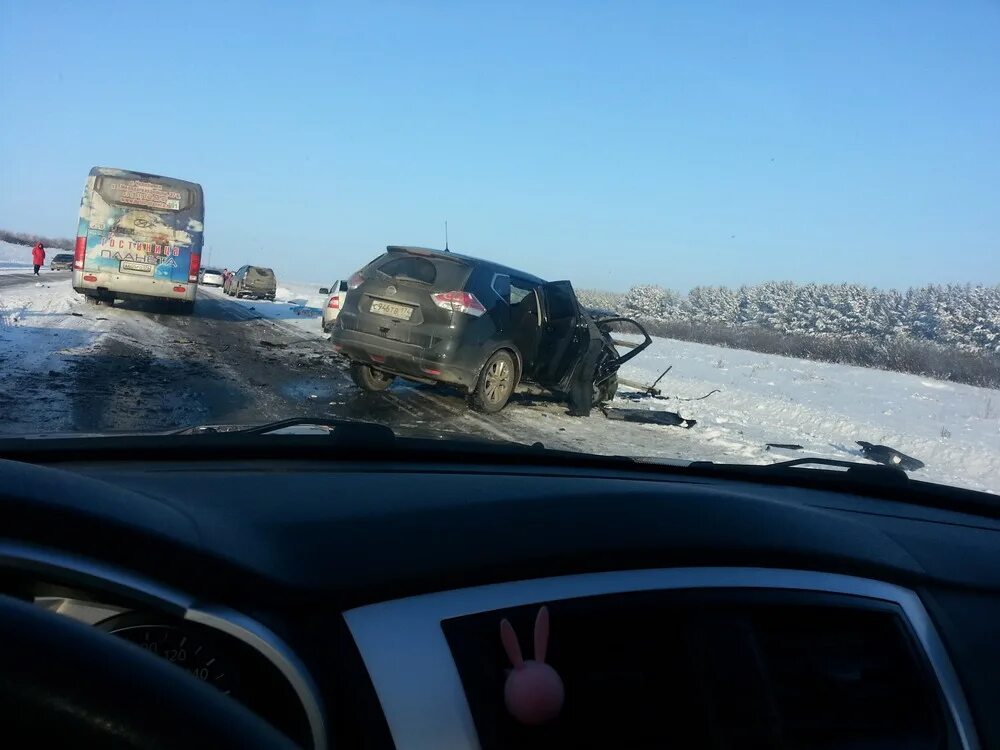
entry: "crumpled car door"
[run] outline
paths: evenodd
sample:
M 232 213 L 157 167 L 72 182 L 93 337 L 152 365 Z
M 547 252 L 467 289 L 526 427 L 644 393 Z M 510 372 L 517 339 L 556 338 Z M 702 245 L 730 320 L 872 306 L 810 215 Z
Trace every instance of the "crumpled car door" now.
M 571 284 L 568 280 L 545 283 L 536 290 L 542 311 L 541 332 L 534 378 L 540 385 L 555 391 L 564 392 L 568 390 L 570 380 L 576 367 L 586 350 L 590 337 L 587 325 Z

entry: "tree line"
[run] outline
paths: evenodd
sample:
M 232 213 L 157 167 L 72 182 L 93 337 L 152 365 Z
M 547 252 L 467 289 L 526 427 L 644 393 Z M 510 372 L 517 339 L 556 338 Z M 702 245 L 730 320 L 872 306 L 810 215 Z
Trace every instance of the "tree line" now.
M 32 247 L 37 243 L 41 242 L 45 248 L 52 248 L 72 251 L 74 248 L 75 240 L 66 238 L 53 238 L 25 232 L 16 232 L 0 229 L 0 241 L 5 241 L 12 244 L 21 245 Z
M 611 311 L 648 320 L 675 321 L 716 326 L 762 329 L 782 334 L 880 339 L 899 338 L 927 341 L 969 352 L 1000 355 L 1000 286 L 946 285 L 929 285 L 904 291 L 884 290 L 853 284 L 801 284 L 790 282 L 769 282 L 732 288 L 721 286 L 698 286 L 684 295 L 655 285 L 638 285 L 621 294 L 589 290 L 580 291 L 581 302 L 592 309 Z
M 798 284 L 786 281 L 738 287 L 702 286 L 683 294 L 654 285 L 636 285 L 624 293 L 584 290 L 577 292 L 582 304 L 595 312 L 629 316 L 641 320 L 652 335 L 773 354 L 885 369 L 1000 389 L 1000 286 L 930 285 L 901 292 L 848 284 Z

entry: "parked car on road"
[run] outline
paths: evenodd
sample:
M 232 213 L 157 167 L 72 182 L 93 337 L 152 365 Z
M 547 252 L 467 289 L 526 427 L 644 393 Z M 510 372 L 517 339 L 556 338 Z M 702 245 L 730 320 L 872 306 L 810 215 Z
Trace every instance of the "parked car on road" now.
M 337 280 L 328 288 L 324 287 L 319 289 L 319 294 L 327 294 L 328 296 L 321 318 L 321 327 L 324 332 L 330 332 L 337 318 L 346 298 L 347 290 L 347 281 Z
M 229 283 L 227 293 L 238 298 L 248 297 L 249 298 L 274 300 L 276 293 L 276 280 L 273 270 L 269 268 L 249 265 L 244 265 L 234 274 Z
M 199 283 L 205 286 L 212 286 L 219 287 L 223 285 L 224 280 L 222 271 L 220 269 L 212 268 L 203 268 L 200 273 Z
M 388 388 L 396 376 L 423 383 L 447 382 L 468 391 L 472 408 L 490 413 L 503 409 L 519 382 L 530 381 L 556 393 L 566 394 L 571 378 L 590 341 L 592 319 L 581 309 L 569 281 L 546 282 L 535 276 L 499 264 L 450 252 L 417 247 L 389 246 L 386 252 L 347 280 L 348 290 L 330 337 L 337 351 L 349 358 L 352 378 L 363 390 L 380 391 Z M 609 400 L 617 388 L 617 364 L 635 354 L 619 357 L 606 326 L 598 326 L 605 343 L 598 369 L 601 379 L 595 382 L 595 401 Z
M 50 270 L 54 271 L 63 270 L 72 270 L 73 260 L 73 253 L 61 253 L 53 256 L 52 260 L 50 262 Z

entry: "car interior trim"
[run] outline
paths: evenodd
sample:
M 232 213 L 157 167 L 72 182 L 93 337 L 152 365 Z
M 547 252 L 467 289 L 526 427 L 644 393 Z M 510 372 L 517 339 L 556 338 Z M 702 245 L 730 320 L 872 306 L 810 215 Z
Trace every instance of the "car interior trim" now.
M 963 749 L 980 750 L 965 695 L 947 652 L 917 593 L 888 582 L 843 575 L 801 570 L 757 568 L 709 567 L 616 571 L 527 580 L 445 591 L 364 606 L 345 612 L 345 617 L 374 685 L 396 747 L 400 750 L 431 748 L 479 748 L 479 739 L 459 673 L 441 625 L 446 619 L 526 605 L 608 594 L 660 590 L 712 588 L 747 588 L 791 590 L 848 595 L 897 604 L 907 621 L 937 680 Z
M 58 576 L 73 575 L 80 584 L 91 583 L 101 588 L 139 601 L 148 602 L 169 614 L 175 614 L 188 621 L 200 624 L 237 639 L 256 651 L 277 669 L 290 684 L 302 706 L 308 721 L 314 750 L 327 750 L 326 722 L 315 684 L 303 662 L 288 645 L 270 629 L 246 615 L 226 607 L 210 604 L 195 604 L 192 597 L 133 573 L 87 558 L 8 540 L 0 540 L 0 569 L 17 569 Z

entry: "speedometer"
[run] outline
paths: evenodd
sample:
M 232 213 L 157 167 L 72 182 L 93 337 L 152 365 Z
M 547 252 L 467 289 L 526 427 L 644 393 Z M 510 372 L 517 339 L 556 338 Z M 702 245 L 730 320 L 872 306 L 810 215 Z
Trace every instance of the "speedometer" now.
M 135 615 L 110 618 L 100 626 L 114 635 L 129 641 L 150 652 L 186 670 L 199 680 L 211 684 L 225 694 L 231 694 L 236 684 L 236 677 L 223 655 L 206 639 L 186 628 L 169 624 L 153 623 L 127 624 Z

